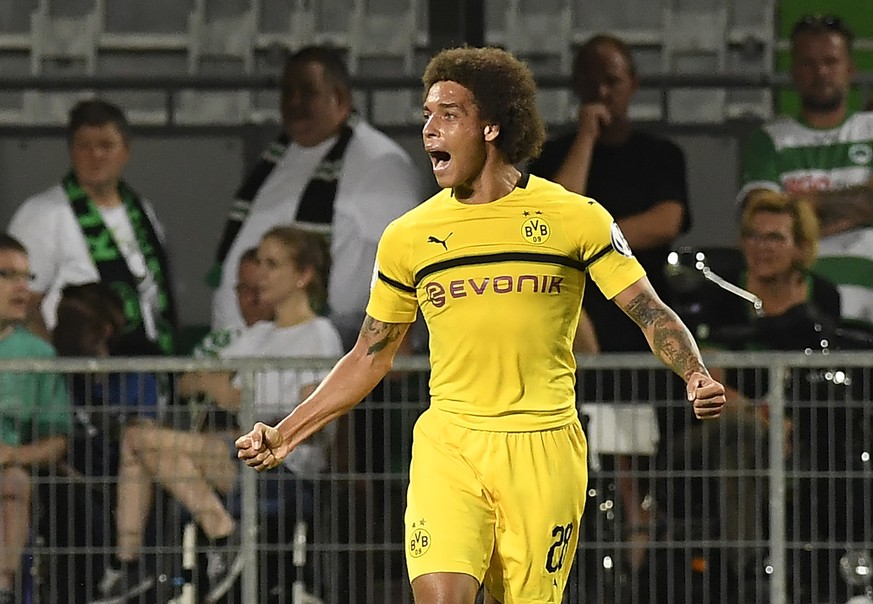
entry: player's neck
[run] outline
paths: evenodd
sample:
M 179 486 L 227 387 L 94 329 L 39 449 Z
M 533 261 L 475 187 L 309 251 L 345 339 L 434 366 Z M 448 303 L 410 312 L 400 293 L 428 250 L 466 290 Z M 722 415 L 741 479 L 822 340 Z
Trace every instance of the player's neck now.
M 453 188 L 453 196 L 462 203 L 473 205 L 490 203 L 504 197 L 513 191 L 521 177 L 521 172 L 512 165 L 505 162 L 489 158 L 477 176 L 468 183 L 463 183 Z

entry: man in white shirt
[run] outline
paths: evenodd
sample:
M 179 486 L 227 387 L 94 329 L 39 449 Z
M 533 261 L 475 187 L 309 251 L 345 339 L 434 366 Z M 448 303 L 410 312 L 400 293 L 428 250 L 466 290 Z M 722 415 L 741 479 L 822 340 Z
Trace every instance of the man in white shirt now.
M 71 110 L 67 131 L 71 170 L 58 184 L 26 200 L 15 213 L 9 225 L 9 232 L 27 247 L 34 275 L 27 327 L 45 339 L 56 323 L 56 308 L 64 285 L 103 281 L 119 294 L 124 302 L 126 324 L 120 338 L 127 353 L 140 354 L 152 351 L 173 352 L 176 320 L 167 262 L 163 247 L 163 231 L 148 201 L 140 198 L 121 178 L 130 150 L 130 128 L 121 108 L 96 98 L 80 102 Z
M 332 267 L 328 287 L 328 314 L 341 333 L 346 349 L 355 341 L 368 299 L 370 277 L 378 239 L 389 222 L 417 204 L 420 197 L 418 173 L 407 153 L 388 137 L 360 119 L 353 111 L 350 83 L 346 68 L 338 52 L 324 47 L 306 47 L 289 56 L 282 75 L 281 106 L 284 132 L 263 155 L 239 190 L 218 253 L 220 280 L 213 302 L 213 329 L 228 328 L 242 324 L 233 289 L 240 255 L 273 226 L 292 223 L 324 232 L 329 237 Z

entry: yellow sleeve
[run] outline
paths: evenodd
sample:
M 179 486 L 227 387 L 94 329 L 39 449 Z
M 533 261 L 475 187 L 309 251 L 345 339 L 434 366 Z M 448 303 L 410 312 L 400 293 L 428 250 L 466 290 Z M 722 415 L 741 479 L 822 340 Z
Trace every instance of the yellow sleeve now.
M 582 235 L 580 246 L 583 260 L 586 264 L 590 275 L 606 298 L 610 299 L 645 275 L 645 271 L 633 255 L 632 251 L 617 224 L 607 210 L 598 203 L 585 204 L 584 228 L 579 228 Z
M 393 222 L 385 230 L 378 245 L 371 286 L 370 297 L 366 312 L 375 319 L 387 323 L 411 323 L 415 321 L 418 308 L 418 302 L 413 281 L 413 273 L 411 262 L 410 246 L 402 228 Z

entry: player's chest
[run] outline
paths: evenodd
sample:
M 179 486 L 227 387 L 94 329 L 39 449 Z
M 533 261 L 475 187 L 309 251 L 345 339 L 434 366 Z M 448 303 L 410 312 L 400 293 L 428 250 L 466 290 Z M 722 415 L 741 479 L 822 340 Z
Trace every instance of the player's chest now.
M 450 307 L 462 308 L 487 306 L 494 309 L 493 303 L 520 305 L 547 303 L 557 298 L 578 295 L 584 275 L 577 251 L 569 240 L 561 223 L 542 212 L 531 211 L 485 217 L 474 221 L 435 221 L 424 229 L 414 245 L 414 282 L 424 309 L 439 312 Z
M 432 264 L 442 262 L 462 262 L 462 258 L 490 257 L 495 254 L 559 255 L 571 257 L 579 253 L 569 239 L 558 215 L 550 215 L 540 210 L 530 209 L 519 209 L 471 216 L 451 216 L 432 219 L 421 224 L 412 243 L 412 263 L 416 272 Z

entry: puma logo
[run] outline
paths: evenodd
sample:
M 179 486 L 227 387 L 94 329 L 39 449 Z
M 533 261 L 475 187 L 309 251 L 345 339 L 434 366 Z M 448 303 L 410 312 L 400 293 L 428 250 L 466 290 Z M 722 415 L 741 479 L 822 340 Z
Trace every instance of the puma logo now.
M 429 236 L 427 242 L 430 243 L 436 243 L 442 245 L 446 252 L 448 248 L 446 243 L 448 239 L 454 232 L 450 232 L 444 239 L 440 239 L 434 236 Z

